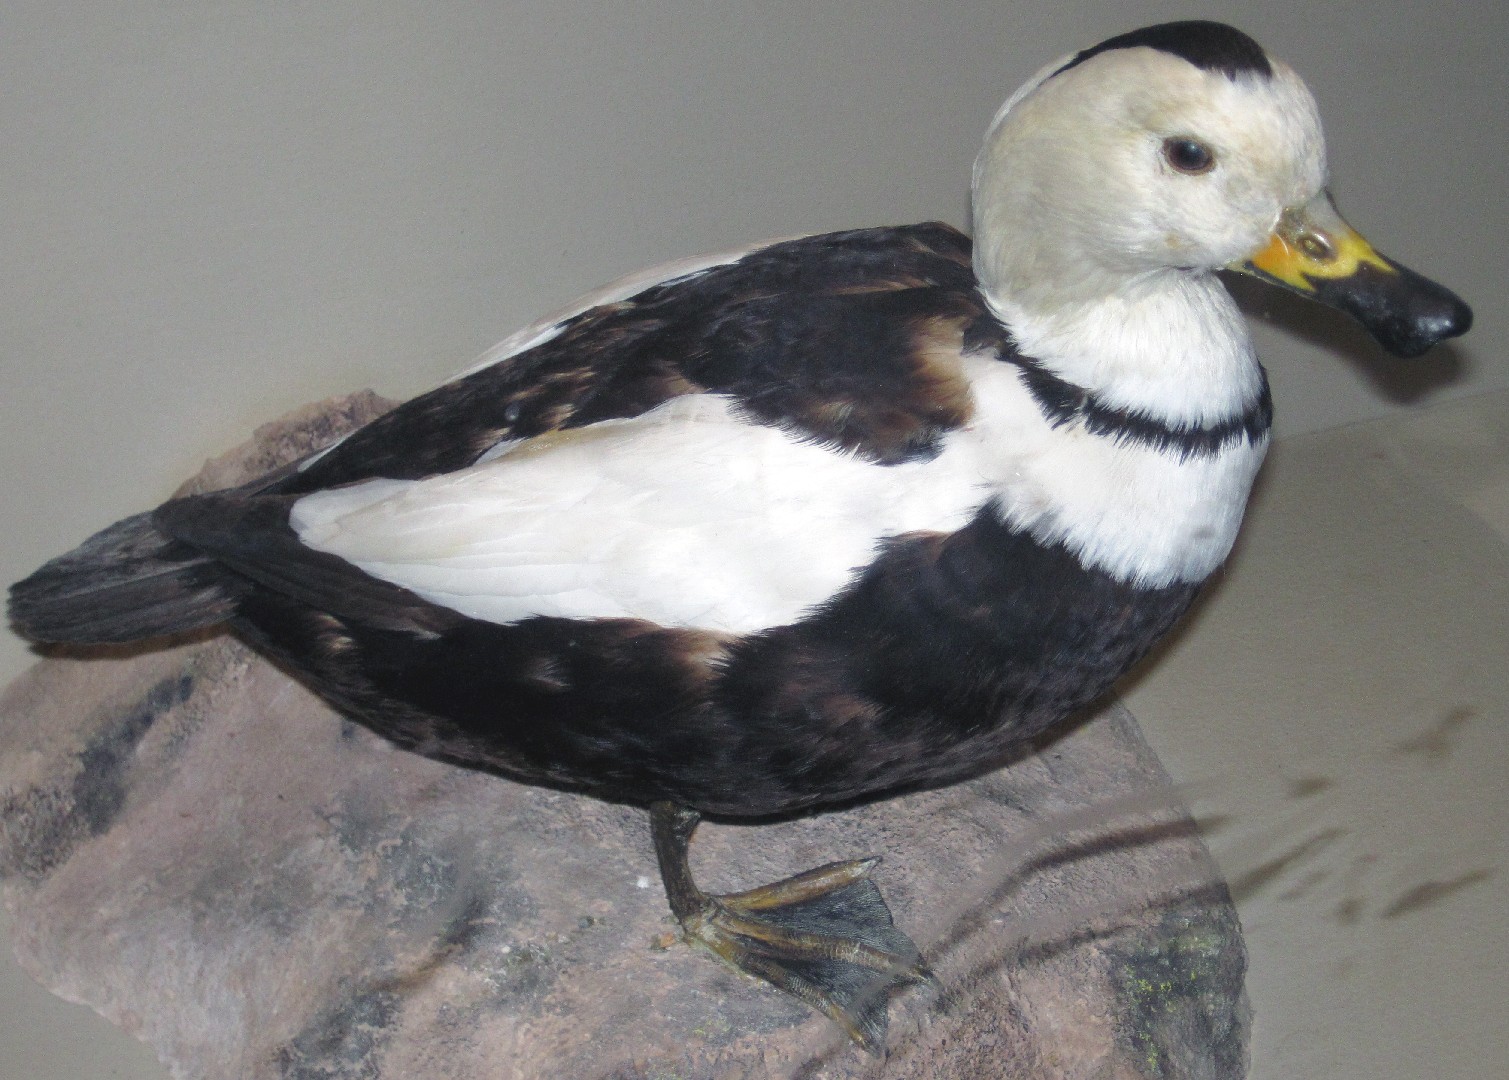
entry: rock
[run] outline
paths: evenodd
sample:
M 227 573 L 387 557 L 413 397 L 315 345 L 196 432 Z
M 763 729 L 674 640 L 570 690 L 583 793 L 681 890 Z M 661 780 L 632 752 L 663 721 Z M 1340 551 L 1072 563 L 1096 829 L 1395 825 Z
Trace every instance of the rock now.
M 675 941 L 642 811 L 505 781 L 401 752 L 340 715 L 233 639 L 221 634 L 162 648 L 44 659 L 0 698 L 0 868 L 21 962 L 58 995 L 86 1003 L 153 1046 L 175 1076 L 265 1078 L 725 1078 L 1240 1078 L 1246 1066 L 1245 952 L 1227 891 L 1130 714 L 1115 704 L 1004 770 L 953 788 L 759 828 L 704 824 L 693 843 L 700 884 L 721 891 L 756 885 L 829 860 L 883 854 L 876 876 L 900 925 L 920 944 L 942 983 L 893 997 L 888 1056 L 875 1060 L 848 1045 L 825 1018 Z M 362 395 L 302 410 L 206 468 L 193 489 L 232 485 L 308 451 L 387 407 Z

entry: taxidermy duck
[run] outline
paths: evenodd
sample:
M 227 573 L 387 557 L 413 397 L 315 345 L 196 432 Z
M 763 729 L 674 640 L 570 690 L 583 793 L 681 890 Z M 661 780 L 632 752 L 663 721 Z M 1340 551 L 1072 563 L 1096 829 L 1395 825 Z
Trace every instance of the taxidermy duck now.
M 508 340 L 480 365 L 292 467 L 243 488 L 179 499 L 110 527 L 11 588 L 10 616 L 35 642 L 120 643 L 224 624 L 374 731 L 413 751 L 504 776 L 647 806 L 668 901 L 687 939 L 827 1013 L 863 1046 L 884 1041 L 887 990 L 930 976 L 867 876 L 874 859 L 840 862 L 734 896 L 705 894 L 688 869 L 688 844 L 702 814 L 737 820 L 796 814 L 977 776 L 1100 695 L 1174 625 L 1229 553 L 1270 434 L 1270 391 L 1238 311 L 1214 272 L 1238 269 L 1349 312 L 1390 352 L 1410 357 L 1468 329 L 1472 312 L 1452 293 L 1379 255 L 1334 210 L 1317 107 L 1298 76 L 1241 32 L 1214 22 L 1177 22 L 1126 33 L 1043 68 L 996 115 L 973 172 L 974 241 L 941 223 L 867 229 L 776 242 L 640 275 Z

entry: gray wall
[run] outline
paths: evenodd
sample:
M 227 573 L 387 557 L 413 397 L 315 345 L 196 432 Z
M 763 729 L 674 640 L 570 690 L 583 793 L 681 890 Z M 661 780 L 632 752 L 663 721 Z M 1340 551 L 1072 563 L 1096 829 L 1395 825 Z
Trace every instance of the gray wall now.
M 202 3 L 10 0 L 0 36 L 0 226 L 6 247 L 0 293 L 0 505 L 6 506 L 0 573 L 8 582 L 94 529 L 163 497 L 206 456 L 241 439 L 253 425 L 307 400 L 363 387 L 405 397 L 445 377 L 516 326 L 594 285 L 644 264 L 768 236 L 933 218 L 965 223 L 968 172 L 981 132 L 1001 99 L 1045 61 L 1141 23 L 1198 14 L 1240 24 L 1307 75 L 1327 118 L 1341 206 L 1381 248 L 1459 288 L 1479 309 L 1475 336 L 1415 367 L 1367 364 L 1376 354 L 1350 327 L 1280 296 L 1272 308 L 1290 329 L 1260 329 L 1285 432 L 1354 421 L 1414 402 L 1506 385 L 1501 305 L 1506 275 L 1504 50 L 1509 8 L 1500 0 L 1262 0 L 1210 4 L 855 0 L 434 2 Z M 26 654 L 7 636 L 0 651 L 0 677 L 19 671 Z

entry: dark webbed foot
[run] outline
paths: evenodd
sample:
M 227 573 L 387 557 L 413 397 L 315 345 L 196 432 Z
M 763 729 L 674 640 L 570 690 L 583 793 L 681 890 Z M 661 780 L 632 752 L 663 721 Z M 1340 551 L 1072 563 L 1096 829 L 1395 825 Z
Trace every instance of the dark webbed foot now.
M 932 979 L 912 941 L 896 927 L 878 888 L 867 876 L 879 858 L 830 864 L 753 890 L 718 896 L 703 893 L 694 883 L 688 861 L 688 845 L 701 815 L 665 802 L 651 807 L 657 854 L 670 905 L 688 942 L 706 947 L 731 966 L 762 979 L 828 1015 L 861 1047 L 879 1054 L 886 1038 L 888 993 L 894 987 Z

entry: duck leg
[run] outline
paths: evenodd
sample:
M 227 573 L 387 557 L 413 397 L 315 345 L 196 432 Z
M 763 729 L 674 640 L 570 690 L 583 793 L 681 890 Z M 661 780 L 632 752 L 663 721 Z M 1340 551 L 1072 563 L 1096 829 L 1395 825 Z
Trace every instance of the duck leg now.
M 703 946 L 735 968 L 762 979 L 828 1015 L 860 1046 L 877 1055 L 883 1048 L 887 1024 L 888 993 L 892 987 L 933 980 L 913 942 L 896 927 L 878 888 L 867 876 L 879 857 L 825 865 L 774 883 L 738 893 L 711 896 L 696 887 L 688 861 L 689 841 L 702 817 L 695 811 L 662 801 L 650 808 L 656 850 L 671 909 L 687 942 Z

